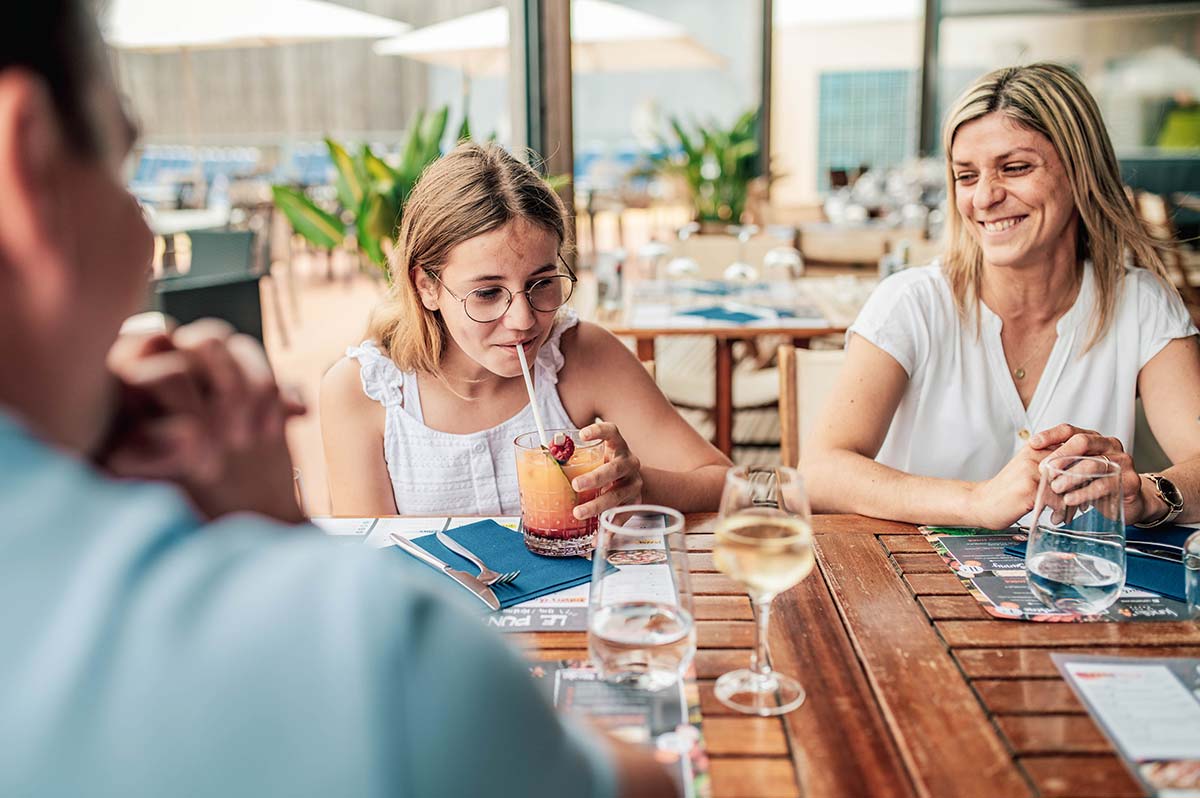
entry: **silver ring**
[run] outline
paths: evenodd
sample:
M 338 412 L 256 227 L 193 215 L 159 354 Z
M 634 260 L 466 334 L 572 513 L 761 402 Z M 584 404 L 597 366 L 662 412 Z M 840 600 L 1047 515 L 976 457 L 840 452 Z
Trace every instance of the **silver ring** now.
M 1098 456 L 1110 467 L 1114 467 L 1116 465 L 1106 456 L 1102 454 Z

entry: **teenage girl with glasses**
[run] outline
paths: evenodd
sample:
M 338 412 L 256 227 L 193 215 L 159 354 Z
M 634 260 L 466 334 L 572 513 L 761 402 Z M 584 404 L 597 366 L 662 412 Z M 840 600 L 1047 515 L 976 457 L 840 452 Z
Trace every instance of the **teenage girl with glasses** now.
M 607 464 L 577 479 L 576 490 L 607 487 L 597 498 L 576 508 L 578 518 L 593 517 L 608 507 L 640 501 L 670 505 L 684 511 L 715 510 L 728 460 L 681 418 L 630 351 L 605 329 L 581 320 L 567 305 L 576 278 L 560 256 L 569 234 L 563 203 L 534 170 L 497 146 L 465 143 L 428 167 L 408 199 L 391 262 L 392 290 L 370 319 L 368 340 L 348 351 L 324 378 L 320 404 L 333 513 L 365 516 L 400 514 L 514 515 L 520 512 L 513 439 L 536 428 L 515 347 L 523 347 L 530 365 L 541 416 L 547 428 L 579 428 L 583 438 L 604 440 Z

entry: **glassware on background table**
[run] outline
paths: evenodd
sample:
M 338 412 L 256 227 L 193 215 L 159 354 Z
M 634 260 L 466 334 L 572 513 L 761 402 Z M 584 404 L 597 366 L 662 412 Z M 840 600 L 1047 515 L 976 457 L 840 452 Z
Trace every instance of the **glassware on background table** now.
M 657 691 L 676 683 L 692 659 L 696 646 L 692 603 L 682 514 L 672 509 L 654 505 L 633 505 L 611 508 L 600 515 L 589 596 L 588 643 L 591 661 L 605 680 Z
M 1027 580 L 1034 594 L 1048 607 L 1080 614 L 1096 614 L 1104 611 L 1117 600 L 1126 579 L 1125 530 L 1120 467 L 1103 457 L 1061 456 L 1048 458 L 1040 464 L 1041 476 L 1032 518 L 1026 556 Z
M 1185 591 L 1190 617 L 1194 620 L 1200 621 L 1200 530 L 1191 534 L 1186 541 L 1183 548 L 1183 560 L 1185 568 Z
M 514 440 L 525 544 L 530 551 L 545 556 L 577 556 L 589 553 L 593 546 L 597 524 L 596 517 L 581 520 L 573 517 L 574 508 L 595 498 L 600 493 L 598 489 L 576 492 L 570 481 L 603 465 L 605 456 L 603 440 L 583 441 L 576 430 L 552 429 L 546 431 L 548 443 L 560 435 L 571 440 L 575 450 L 566 464 L 561 464 L 542 448 L 537 431 L 521 434 Z
M 719 521 L 715 529 L 714 560 L 717 569 L 745 586 L 754 606 L 757 621 L 755 645 L 749 668 L 725 673 L 717 681 L 713 692 L 722 703 L 738 711 L 763 716 L 778 715 L 793 710 L 804 701 L 805 691 L 794 678 L 774 671 L 769 663 L 768 636 L 771 603 L 775 596 L 799 583 L 812 571 L 815 561 L 810 509 L 802 478 L 794 468 L 779 467 L 775 469 L 739 466 L 728 471 L 721 500 Z

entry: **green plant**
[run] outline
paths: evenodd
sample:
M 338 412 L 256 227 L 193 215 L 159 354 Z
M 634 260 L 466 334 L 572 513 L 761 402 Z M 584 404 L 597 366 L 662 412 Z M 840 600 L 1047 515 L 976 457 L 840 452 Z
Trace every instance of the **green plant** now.
M 327 137 L 325 141 L 337 173 L 336 189 L 339 207 L 334 211 L 324 209 L 297 187 L 276 184 L 272 189 L 276 206 L 288 219 L 296 232 L 317 248 L 329 250 L 343 243 L 348 230 L 352 229 L 358 249 L 388 277 L 387 254 L 397 228 L 404 203 L 423 169 L 441 154 L 440 147 L 447 125 L 448 107 L 444 106 L 428 114 L 418 111 L 410 127 L 398 162 L 392 167 L 364 144 L 353 156 L 346 147 Z M 465 119 L 459 133 L 469 138 L 469 130 Z
M 664 173 L 678 175 L 686 182 L 691 193 L 697 221 L 733 224 L 740 222 L 746 207 L 750 183 L 763 174 L 759 135 L 760 114 L 757 107 L 742 113 L 729 129 L 722 129 L 715 123 L 705 126 L 694 123 L 689 131 L 678 118 L 672 117 L 669 122 L 678 144 L 678 151 L 666 141 L 668 154 L 655 159 L 658 166 Z

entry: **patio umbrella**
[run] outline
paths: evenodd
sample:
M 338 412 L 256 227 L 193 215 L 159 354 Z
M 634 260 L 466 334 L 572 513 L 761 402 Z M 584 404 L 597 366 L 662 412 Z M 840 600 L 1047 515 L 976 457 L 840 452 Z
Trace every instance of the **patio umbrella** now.
M 719 68 L 725 61 L 692 39 L 681 25 L 649 14 L 602 0 L 573 0 L 571 22 L 573 68 L 580 72 L 596 72 Z M 470 77 L 503 74 L 508 67 L 509 13 L 506 7 L 497 7 L 432 25 L 376 44 L 374 50 L 381 55 L 400 55 L 432 64 L 457 68 Z
M 113 0 L 101 21 L 101 28 L 107 42 L 114 48 L 138 52 L 188 51 L 194 49 L 241 48 L 354 38 L 381 38 L 399 35 L 412 28 L 405 23 L 318 0 L 124 0 Z
M 232 49 L 346 39 L 381 38 L 399 35 L 411 29 L 410 25 L 396 20 L 363 12 L 321 0 L 139 0 L 112 0 L 100 18 L 101 31 L 109 46 L 119 50 L 144 53 L 179 52 L 184 75 L 186 126 L 195 140 L 195 112 L 199 106 L 190 54 L 193 50 Z

